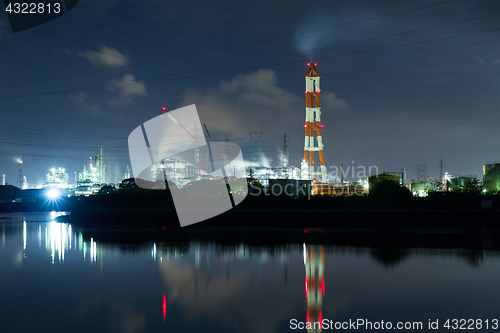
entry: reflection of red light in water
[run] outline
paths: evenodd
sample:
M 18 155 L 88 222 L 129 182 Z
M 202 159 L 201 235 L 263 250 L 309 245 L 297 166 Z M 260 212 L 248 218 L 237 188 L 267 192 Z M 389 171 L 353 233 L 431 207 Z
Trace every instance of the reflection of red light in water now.
M 166 317 L 167 303 L 165 293 L 163 296 L 163 313 L 164 323 L 166 319 Z
M 324 297 L 325 291 L 325 281 L 323 276 L 321 288 L 322 290 L 323 297 Z
M 322 313 L 320 310 L 319 315 L 319 322 L 322 323 Z
M 308 281 L 306 276 L 305 281 L 305 293 L 307 299 L 308 296 Z

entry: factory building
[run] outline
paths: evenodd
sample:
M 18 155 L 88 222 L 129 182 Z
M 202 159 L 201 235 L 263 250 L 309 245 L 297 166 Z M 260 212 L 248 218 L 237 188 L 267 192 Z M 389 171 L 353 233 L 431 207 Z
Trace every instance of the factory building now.
M 43 187 L 46 188 L 56 188 L 65 189 L 70 187 L 68 181 L 68 173 L 66 173 L 64 168 L 57 168 L 59 169 L 53 168 L 51 169 L 49 173 L 46 174 L 46 181 Z
M 447 172 L 443 177 L 443 187 L 444 191 L 450 191 L 459 190 L 463 189 L 468 182 L 473 182 L 477 180 L 477 176 L 475 175 L 467 175 L 457 176 L 449 175 Z
M 174 183 L 179 189 L 191 181 L 196 180 L 197 178 L 197 168 L 193 165 L 191 165 L 184 161 L 173 159 L 166 158 L 161 161 L 163 162 L 154 164 L 151 168 L 151 178 L 153 181 L 158 180 L 164 180 L 165 178 Z
M 500 162 L 496 162 L 492 163 L 487 163 L 483 164 L 483 193 L 493 193 L 500 190 Z
M 124 174 L 123 179 L 129 179 L 131 176 L 131 171 L 129 166 L 127 164 Z
M 366 183 L 367 182 L 360 182 L 352 183 L 354 182 L 332 183 L 327 183 L 329 184 L 322 183 L 314 179 L 312 182 L 312 189 L 311 194 L 313 195 L 334 196 L 332 197 L 342 196 L 363 195 L 369 192 Z
M 416 182 L 412 182 L 409 184 L 409 188 L 413 195 L 416 196 L 421 197 L 427 197 L 429 192 L 433 192 L 437 190 L 439 183 L 435 180 L 427 180 L 425 181 Z

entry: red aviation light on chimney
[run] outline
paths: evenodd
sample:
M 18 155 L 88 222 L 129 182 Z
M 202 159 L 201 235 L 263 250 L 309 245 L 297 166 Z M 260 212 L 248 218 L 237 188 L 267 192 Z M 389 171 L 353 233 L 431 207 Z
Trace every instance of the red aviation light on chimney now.
M 317 66 L 317 63 L 314 63 L 314 66 Z
M 307 66 L 310 66 L 310 63 L 307 63 Z

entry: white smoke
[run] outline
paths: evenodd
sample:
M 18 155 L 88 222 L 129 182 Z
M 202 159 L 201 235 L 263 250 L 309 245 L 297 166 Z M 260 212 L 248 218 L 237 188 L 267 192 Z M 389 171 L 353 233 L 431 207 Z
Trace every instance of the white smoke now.
M 296 49 L 308 56 L 310 61 L 314 61 L 314 57 L 320 53 L 322 49 L 366 38 L 366 34 L 376 29 L 374 28 L 380 24 L 375 21 L 366 21 L 361 24 L 347 24 L 345 23 L 360 21 L 376 16 L 377 10 L 367 5 L 367 8 L 354 12 L 352 9 L 338 8 L 320 11 L 316 10 L 311 10 L 310 14 L 306 16 L 295 32 L 293 44 Z M 325 51 L 329 54 L 335 53 L 335 49 L 331 48 Z
M 261 156 L 260 164 L 265 167 L 271 167 L 272 160 L 267 157 L 263 152 L 262 154 L 262 158 Z

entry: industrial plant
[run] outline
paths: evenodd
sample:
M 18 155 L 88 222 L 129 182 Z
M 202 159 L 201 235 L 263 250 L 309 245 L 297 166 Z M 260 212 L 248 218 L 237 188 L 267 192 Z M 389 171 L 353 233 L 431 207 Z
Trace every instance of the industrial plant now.
M 392 181 L 408 189 L 415 196 L 424 197 L 433 192 L 446 192 L 461 191 L 466 188 L 473 188 L 484 194 L 494 194 L 500 192 L 500 162 L 483 163 L 482 184 L 476 175 L 454 175 L 443 173 L 442 162 L 440 160 L 440 175 L 438 179 L 426 176 L 425 166 L 417 165 L 418 173 L 417 180 L 408 180 L 406 167 L 396 172 L 385 171 L 380 168 L 369 169 L 357 182 L 345 181 L 343 164 L 333 167 L 341 172 L 328 175 L 325 163 L 320 100 L 321 93 L 320 78 L 316 63 L 307 63 L 308 68 L 305 75 L 305 122 L 303 126 L 305 131 L 303 157 L 299 167 L 290 166 L 288 153 L 289 145 L 286 132 L 282 138 L 281 152 L 279 157 L 280 165 L 274 167 L 265 162 L 262 139 L 263 131 L 250 131 L 247 137 L 248 144 L 245 156 L 246 176 L 275 195 L 274 187 L 279 187 L 293 189 L 297 192 L 305 187 L 309 195 L 339 196 L 365 195 L 370 193 L 370 188 L 382 181 Z M 103 154 L 103 147 L 98 144 L 98 150 L 94 157 L 90 157 L 89 166 L 85 165 L 80 173 L 75 172 L 75 179 L 73 183 L 64 167 L 51 168 L 47 174 L 45 183 L 41 185 L 32 185 L 31 189 L 59 190 L 66 195 L 86 196 L 98 193 L 104 185 L 115 185 L 106 183 L 106 165 Z M 189 131 L 164 108 L 164 112 L 194 140 L 194 158 L 188 158 L 191 162 L 178 158 L 166 158 L 151 166 L 148 177 L 153 180 L 162 180 L 167 179 L 180 188 L 193 181 L 214 178 L 201 171 L 200 163 L 206 163 L 207 157 L 201 155 L 195 143 L 199 140 L 211 140 L 205 125 L 197 124 Z M 18 183 L 20 190 L 26 190 L 30 188 L 24 173 L 24 163 L 18 159 L 19 167 Z M 132 177 L 130 168 L 127 164 L 122 179 L 128 179 Z M 6 175 L 2 174 L 2 187 L 7 187 Z M 230 176 L 231 165 L 227 165 L 227 171 Z M 222 148 L 220 153 L 224 158 L 226 154 Z M 354 179 L 354 165 L 352 165 L 352 175 Z M 230 142 L 227 136 L 225 141 Z
M 103 150 L 101 145 L 99 145 L 98 150 L 93 159 L 90 157 L 89 167 L 83 166 L 83 172 L 78 174 L 78 179 L 75 191 L 75 195 L 89 195 L 97 193 L 104 184 L 106 184 L 106 170 L 105 172 L 106 165 L 103 160 Z M 95 166 L 93 163 L 94 160 Z

